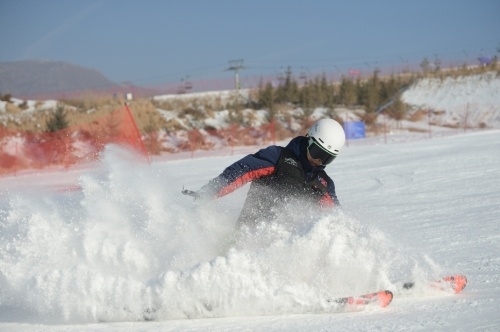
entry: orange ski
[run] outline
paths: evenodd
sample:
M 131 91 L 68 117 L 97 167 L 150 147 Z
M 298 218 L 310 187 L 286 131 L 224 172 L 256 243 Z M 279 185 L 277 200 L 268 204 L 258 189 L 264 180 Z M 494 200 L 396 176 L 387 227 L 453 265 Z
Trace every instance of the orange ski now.
M 433 286 L 440 288 L 448 289 L 452 289 L 455 293 L 459 293 L 464 289 L 467 284 L 467 279 L 465 275 L 456 275 L 452 276 L 447 276 L 438 281 L 434 282 Z
M 330 302 L 335 302 L 340 304 L 343 306 L 363 306 L 368 305 L 377 304 L 381 307 L 387 307 L 391 302 L 393 298 L 393 293 L 388 290 L 385 290 L 377 292 L 356 296 L 352 296 L 335 299 Z
M 450 275 L 452 276 L 447 276 L 435 281 L 430 282 L 430 286 L 438 289 L 444 291 L 452 290 L 456 294 L 461 292 L 465 288 L 467 284 L 467 279 L 465 275 Z M 403 285 L 403 289 L 410 289 L 415 286 L 415 282 L 408 282 Z

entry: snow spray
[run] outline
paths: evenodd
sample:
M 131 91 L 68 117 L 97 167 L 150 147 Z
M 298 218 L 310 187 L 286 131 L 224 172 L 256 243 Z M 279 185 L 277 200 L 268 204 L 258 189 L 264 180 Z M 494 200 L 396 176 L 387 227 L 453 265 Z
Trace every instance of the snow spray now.
M 4 321 L 29 321 L 49 323 L 76 322 L 159 320 L 191 318 L 328 312 L 335 309 L 325 299 L 394 287 L 395 272 L 414 267 L 412 260 L 390 246 L 383 232 L 366 226 L 339 210 L 306 214 L 299 205 L 290 206 L 289 218 L 260 223 L 253 228 L 235 225 L 238 214 L 236 197 L 218 200 L 206 206 L 193 206 L 193 201 L 179 194 L 181 186 L 175 187 L 176 175 L 148 165 L 133 162 L 126 152 L 110 145 L 106 149 L 96 170 L 84 174 L 78 179 L 81 190 L 69 193 L 21 190 L 0 196 L 0 318 Z

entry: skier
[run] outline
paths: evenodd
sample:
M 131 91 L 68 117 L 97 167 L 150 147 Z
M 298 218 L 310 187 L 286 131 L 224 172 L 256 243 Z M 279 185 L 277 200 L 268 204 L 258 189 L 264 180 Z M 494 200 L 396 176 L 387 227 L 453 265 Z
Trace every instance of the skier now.
M 286 147 L 273 145 L 246 156 L 226 168 L 222 173 L 196 192 L 186 190 L 182 193 L 194 196 L 198 200 L 208 200 L 226 195 L 241 187 L 248 182 L 252 182 L 242 210 L 238 219 L 238 223 L 247 224 L 277 218 L 284 210 L 284 204 L 292 204 L 296 200 L 318 204 L 323 207 L 330 207 L 339 206 L 339 202 L 335 192 L 335 186 L 333 181 L 323 169 L 334 160 L 345 143 L 345 134 L 343 128 L 337 121 L 328 118 L 317 121 L 309 130 L 306 136 L 299 136 L 292 139 Z

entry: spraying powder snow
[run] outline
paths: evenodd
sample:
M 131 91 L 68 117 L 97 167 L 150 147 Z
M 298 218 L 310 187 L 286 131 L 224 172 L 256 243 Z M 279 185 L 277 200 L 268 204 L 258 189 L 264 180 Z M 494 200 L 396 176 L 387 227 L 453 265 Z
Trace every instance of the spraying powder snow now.
M 290 206 L 289 218 L 259 224 L 252 228 L 235 226 L 238 211 L 234 206 L 242 203 L 238 195 L 215 201 L 205 206 L 194 206 L 190 198 L 179 195 L 180 188 L 168 185 L 177 181 L 172 174 L 166 174 L 159 169 L 133 161 L 133 157 L 124 150 L 110 146 L 106 150 L 97 169 L 86 173 L 78 179 L 82 190 L 68 193 L 24 190 L 10 191 L 2 196 L 0 218 L 0 309 L 3 321 L 8 321 L 61 322 L 130 321 L 149 319 L 165 319 L 329 312 L 336 310 L 326 299 L 395 287 L 395 282 L 411 275 L 435 273 L 438 268 L 428 259 L 411 255 L 393 247 L 382 232 L 363 224 L 340 210 L 306 215 L 299 205 Z

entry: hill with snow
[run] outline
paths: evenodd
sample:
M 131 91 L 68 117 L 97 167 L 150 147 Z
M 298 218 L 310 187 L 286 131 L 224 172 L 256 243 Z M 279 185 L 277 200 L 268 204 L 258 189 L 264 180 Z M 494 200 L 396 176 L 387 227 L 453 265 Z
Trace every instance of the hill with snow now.
M 409 129 L 425 128 L 429 121 L 428 117 L 409 120 L 416 111 L 430 112 L 431 117 L 430 121 L 433 126 L 439 127 L 454 128 L 467 126 L 469 128 L 500 128 L 500 74 L 496 72 L 488 72 L 483 74 L 454 77 L 448 77 L 444 79 L 434 78 L 428 78 L 420 79 L 402 94 L 402 101 L 408 105 L 409 111 L 408 119 L 404 123 L 404 128 Z M 203 92 L 180 95 L 164 95 L 153 97 L 157 101 L 182 101 L 186 103 L 202 101 L 209 104 L 228 104 L 236 98 L 235 91 L 217 91 L 215 92 Z M 212 116 L 208 115 L 205 123 L 216 128 L 224 127 L 228 123 L 227 116 L 216 111 Z M 336 112 L 341 118 L 351 120 L 360 120 L 359 111 L 350 110 L 343 108 L 336 108 Z M 177 118 L 178 113 L 173 110 L 164 110 L 157 110 L 169 120 Z M 320 117 L 325 116 L 326 110 L 317 108 L 313 117 Z M 249 90 L 241 90 L 239 97 L 245 99 L 249 98 Z M 250 124 L 255 126 L 263 123 L 257 121 Z M 402 129 L 400 125 L 393 124 L 392 127 Z M 291 114 L 295 111 L 301 112 L 300 108 L 296 110 L 290 109 Z M 256 110 L 243 110 L 243 112 L 251 112 Z M 189 126 L 181 123 L 181 127 Z M 422 122 L 426 125 L 422 128 Z
M 443 79 L 435 78 L 428 78 L 420 80 L 403 93 L 402 100 L 414 110 L 430 110 L 433 124 L 441 126 L 458 127 L 469 126 L 473 128 L 500 128 L 500 73 L 496 72 L 488 72 L 488 73 L 455 78 L 451 77 L 447 77 Z

